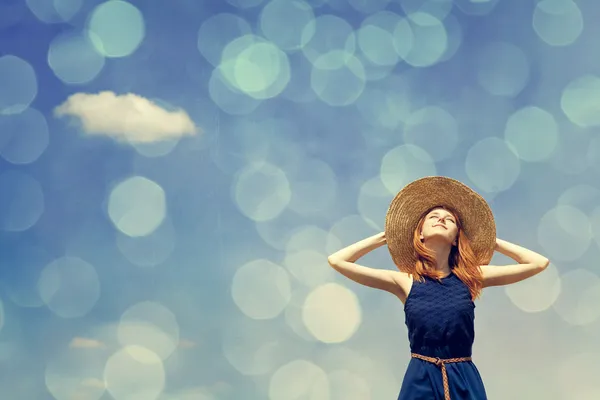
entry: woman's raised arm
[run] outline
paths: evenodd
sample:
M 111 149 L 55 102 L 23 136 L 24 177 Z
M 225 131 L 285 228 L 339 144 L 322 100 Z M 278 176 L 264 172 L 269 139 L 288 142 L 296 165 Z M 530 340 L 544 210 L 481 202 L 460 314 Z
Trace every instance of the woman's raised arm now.
M 412 279 L 408 274 L 398 271 L 370 268 L 355 263 L 356 260 L 373 250 L 386 244 L 385 233 L 382 232 L 362 240 L 338 251 L 328 257 L 329 264 L 337 271 L 348 278 L 362 285 L 387 291 L 395 295 L 404 303 L 412 285 Z
M 543 271 L 549 265 L 550 261 L 545 257 L 533 251 L 501 239 L 496 239 L 496 246 L 495 250 L 515 260 L 518 264 L 502 266 L 495 266 L 485 265 L 480 267 L 483 275 L 483 287 L 509 285 L 527 279 Z

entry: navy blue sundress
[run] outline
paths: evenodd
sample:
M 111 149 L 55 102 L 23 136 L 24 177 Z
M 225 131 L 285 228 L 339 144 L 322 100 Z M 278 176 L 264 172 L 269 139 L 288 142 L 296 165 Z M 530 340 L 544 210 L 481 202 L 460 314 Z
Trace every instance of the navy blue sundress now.
M 468 288 L 455 274 L 451 274 L 440 281 L 424 276 L 424 282 L 414 281 L 404 306 L 405 314 L 405 322 L 407 326 L 411 352 L 427 357 L 444 359 L 470 357 L 474 340 L 474 316 L 475 306 Z M 441 368 L 436 364 L 416 358 L 411 358 L 404 377 L 398 400 L 444 400 L 444 391 Z M 472 361 L 445 364 L 451 400 L 487 400 L 483 382 L 478 370 Z

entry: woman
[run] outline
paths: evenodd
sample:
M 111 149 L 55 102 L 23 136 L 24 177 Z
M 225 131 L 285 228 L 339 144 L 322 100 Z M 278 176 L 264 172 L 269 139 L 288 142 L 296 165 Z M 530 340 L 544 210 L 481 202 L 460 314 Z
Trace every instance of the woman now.
M 394 198 L 387 213 L 385 231 L 349 246 L 331 255 L 328 259 L 331 266 L 342 274 L 360 284 L 390 292 L 397 296 L 403 304 L 411 351 L 411 359 L 404 377 L 398 400 L 481 400 L 487 398 L 483 383 L 478 371 L 471 359 L 471 353 L 474 337 L 474 301 L 485 287 L 512 284 L 536 275 L 549 265 L 549 260 L 540 254 L 497 238 L 493 214 L 484 199 L 462 183 L 446 177 L 426 177 L 409 184 Z M 373 269 L 354 263 L 363 255 L 387 243 L 392 258 L 399 271 Z M 488 266 L 495 250 L 515 260 L 517 264 L 505 266 Z

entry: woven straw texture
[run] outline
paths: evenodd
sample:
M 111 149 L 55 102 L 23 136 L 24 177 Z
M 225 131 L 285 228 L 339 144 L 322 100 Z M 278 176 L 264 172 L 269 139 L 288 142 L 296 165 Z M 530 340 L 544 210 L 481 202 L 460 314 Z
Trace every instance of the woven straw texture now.
M 480 265 L 489 264 L 494 253 L 496 237 L 496 227 L 492 211 L 486 201 L 477 193 L 461 182 L 451 178 L 440 176 L 432 176 L 419 179 L 405 186 L 395 197 L 391 203 L 386 216 L 385 231 L 388 248 L 394 262 L 399 270 L 410 273 L 414 270 L 417 259 L 413 244 L 413 233 L 420 219 L 427 211 L 436 206 L 445 206 L 455 210 L 463 227 L 464 232 L 470 241 L 472 248 L 479 260 Z

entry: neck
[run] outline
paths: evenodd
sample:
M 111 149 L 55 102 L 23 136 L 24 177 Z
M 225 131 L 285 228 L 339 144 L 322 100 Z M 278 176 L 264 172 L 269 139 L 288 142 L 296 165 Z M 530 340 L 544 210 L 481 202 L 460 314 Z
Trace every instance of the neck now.
M 433 242 L 435 243 L 424 243 L 425 247 L 431 251 L 435 254 L 436 262 L 435 269 L 440 272 L 445 276 L 449 275 L 451 273 L 451 269 L 448 262 L 451 250 L 451 246 L 446 243 Z

